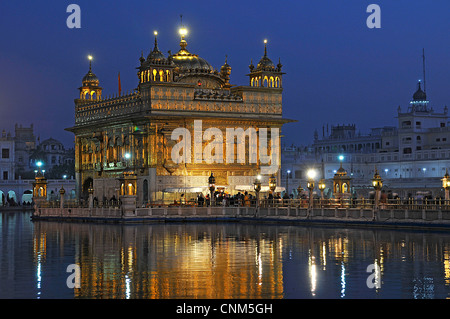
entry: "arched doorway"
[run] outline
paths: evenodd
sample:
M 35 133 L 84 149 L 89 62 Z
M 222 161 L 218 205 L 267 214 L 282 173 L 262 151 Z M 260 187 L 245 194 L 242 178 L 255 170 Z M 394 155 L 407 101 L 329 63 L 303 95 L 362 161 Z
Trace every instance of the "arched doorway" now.
M 32 200 L 33 194 L 32 190 L 26 190 L 22 196 L 21 201 L 22 204 L 28 204 L 32 203 Z
M 0 190 L 0 206 L 5 206 L 6 204 L 6 197 L 5 193 Z
M 16 206 L 17 204 L 17 197 L 15 192 L 11 190 L 7 192 L 6 200 L 9 204 L 11 206 Z

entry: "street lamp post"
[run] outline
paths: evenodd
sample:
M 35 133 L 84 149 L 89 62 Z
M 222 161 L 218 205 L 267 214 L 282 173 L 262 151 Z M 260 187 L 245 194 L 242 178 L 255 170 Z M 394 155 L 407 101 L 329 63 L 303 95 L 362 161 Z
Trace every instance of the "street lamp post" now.
M 256 193 L 256 208 L 260 207 L 259 206 L 259 193 L 261 189 L 261 177 L 262 176 L 258 175 L 255 181 L 253 186 Z
M 448 171 L 447 169 L 443 179 L 442 180 L 443 185 L 442 185 L 444 189 L 445 193 L 445 199 L 447 205 L 447 201 L 450 200 L 450 177 L 448 173 Z
M 209 184 L 210 196 L 210 201 L 212 207 L 214 204 L 214 199 L 215 181 L 215 176 L 214 178 L 212 171 L 211 174 L 208 180 Z
M 323 193 L 326 187 L 326 184 L 324 179 L 320 179 L 318 186 L 319 189 L 321 193 L 321 200 L 325 199 L 324 198 Z
M 320 203 L 322 208 L 324 197 L 324 191 L 326 187 L 325 179 L 321 178 L 323 179 L 320 179 L 318 186 L 319 190 L 320 190 L 321 196 Z
M 286 192 L 288 195 L 289 196 L 288 180 L 290 176 L 291 171 L 289 170 L 287 170 L 286 179 Z
M 316 171 L 314 170 L 309 170 L 307 174 L 308 176 L 307 187 L 309 191 L 309 209 L 312 209 L 313 207 L 313 191 L 315 187 L 315 181 L 314 179 L 316 175 Z
M 269 179 L 269 188 L 272 193 L 273 194 L 276 188 L 276 177 L 272 174 Z
M 375 206 L 375 210 L 378 210 L 379 203 L 379 199 L 380 191 L 382 187 L 383 183 L 383 181 L 376 168 L 375 167 L 375 172 L 372 181 L 372 186 L 374 187 L 375 191 L 375 202 L 374 200 Z
M 269 179 L 269 188 L 271 192 L 272 196 L 271 200 L 269 195 L 270 202 L 269 200 L 269 205 L 274 203 L 275 192 L 276 188 L 276 178 L 274 174 L 272 174 Z

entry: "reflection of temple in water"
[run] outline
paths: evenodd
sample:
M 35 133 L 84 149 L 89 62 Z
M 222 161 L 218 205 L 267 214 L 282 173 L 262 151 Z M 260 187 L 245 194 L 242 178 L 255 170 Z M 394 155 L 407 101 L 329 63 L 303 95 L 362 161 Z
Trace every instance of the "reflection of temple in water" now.
M 59 241 L 67 243 L 75 241 L 76 253 L 74 262 L 81 265 L 81 289 L 75 289 L 75 297 L 80 298 L 277 298 L 283 297 L 282 248 L 282 239 L 276 239 L 276 234 L 254 236 L 251 232 L 244 232 L 237 224 L 225 228 L 215 225 L 189 225 L 188 229 L 184 225 L 154 226 L 143 225 L 135 226 L 110 226 L 78 224 L 38 223 L 35 230 L 43 236 L 58 233 Z
M 369 274 L 365 268 L 372 263 L 379 266 L 380 271 L 376 274 L 381 281 L 381 288 L 377 290 L 377 294 L 389 293 L 387 287 L 383 292 L 383 281 L 393 281 L 401 287 L 399 293 L 402 298 L 430 298 L 450 287 L 450 242 L 446 236 L 438 238 L 432 233 L 345 229 L 329 229 L 288 226 L 273 226 L 233 224 L 201 224 L 109 225 L 37 222 L 34 229 L 35 259 L 44 264 L 47 252 L 59 250 L 62 255 L 67 247 L 76 247 L 73 262 L 81 265 L 81 289 L 75 289 L 75 298 L 278 298 L 289 297 L 289 288 L 294 285 L 297 290 L 305 290 L 313 297 L 323 297 L 323 289 L 335 289 L 342 298 L 352 296 L 351 288 L 356 280 L 364 285 Z M 307 276 L 308 287 L 300 285 L 299 276 Z

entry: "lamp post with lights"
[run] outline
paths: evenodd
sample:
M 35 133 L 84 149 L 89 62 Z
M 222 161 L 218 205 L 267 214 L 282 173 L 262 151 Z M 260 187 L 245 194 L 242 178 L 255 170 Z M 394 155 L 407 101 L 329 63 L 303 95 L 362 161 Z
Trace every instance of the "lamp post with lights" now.
M 276 185 L 276 178 L 274 174 L 272 174 L 269 179 L 269 189 L 272 195 L 272 196 L 271 200 L 269 195 L 270 202 L 269 200 L 269 205 L 272 204 L 273 204 L 275 195 Z
M 372 181 L 372 186 L 374 187 L 375 191 L 375 202 L 374 200 L 375 206 L 375 210 L 378 210 L 379 206 L 379 201 L 380 191 L 383 185 L 383 181 L 380 176 L 377 169 L 375 167 L 375 172 Z
M 449 201 L 450 199 L 450 177 L 448 173 L 448 170 L 446 170 L 446 172 L 442 180 L 442 185 L 444 189 L 445 193 L 445 198 L 446 204 L 448 204 L 447 201 Z
M 288 182 L 290 176 L 291 170 L 287 170 L 286 173 L 286 192 L 288 195 L 289 197 L 289 193 Z
M 214 178 L 212 171 L 211 174 L 208 180 L 210 193 L 210 205 L 213 206 L 214 204 L 214 200 L 215 182 L 215 176 Z
M 276 188 L 276 177 L 272 174 L 269 179 L 269 188 L 272 193 L 274 193 Z
M 312 169 L 307 172 L 308 179 L 307 183 L 307 187 L 309 191 L 309 209 L 312 209 L 313 207 L 313 191 L 315 187 L 315 180 L 316 174 L 317 174 L 315 170 Z
M 326 187 L 325 179 L 321 178 L 323 179 L 320 179 L 318 186 L 319 189 L 321 194 L 321 207 L 324 199 L 324 194 L 323 194 Z
M 259 195 L 261 188 L 261 177 L 262 176 L 258 175 L 253 184 L 254 189 L 256 194 L 256 208 L 260 207 L 259 206 Z
M 326 187 L 326 184 L 324 179 L 320 179 L 318 186 L 319 189 L 321 193 L 321 199 L 323 200 L 324 198 L 323 193 Z

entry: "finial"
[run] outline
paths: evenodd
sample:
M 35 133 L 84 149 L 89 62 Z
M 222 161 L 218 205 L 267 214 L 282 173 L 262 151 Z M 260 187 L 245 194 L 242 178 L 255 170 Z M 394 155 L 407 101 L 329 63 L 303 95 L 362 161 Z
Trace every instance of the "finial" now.
M 225 55 L 225 64 L 227 64 L 227 55 Z
M 181 35 L 181 39 L 183 42 L 185 35 L 186 37 L 187 31 L 187 30 L 183 25 L 182 18 L 182 14 L 180 14 L 180 17 L 181 25 L 179 30 L 179 34 Z
M 157 43 L 157 37 L 158 33 L 155 29 L 154 33 L 155 37 L 154 47 L 156 48 L 153 50 L 157 50 L 157 46 L 158 48 Z
M 91 71 L 91 63 L 93 58 L 92 55 L 88 55 L 89 63 L 89 71 Z
M 264 39 L 264 57 L 267 57 L 267 39 Z
M 281 58 L 279 58 L 279 61 L 277 67 L 279 72 L 280 70 L 281 72 L 281 69 L 283 65 L 281 63 Z
M 252 60 L 251 58 L 251 62 L 249 66 L 250 71 L 253 71 L 254 67 Z

